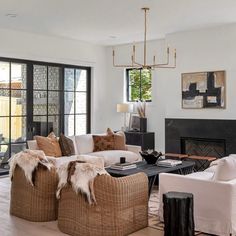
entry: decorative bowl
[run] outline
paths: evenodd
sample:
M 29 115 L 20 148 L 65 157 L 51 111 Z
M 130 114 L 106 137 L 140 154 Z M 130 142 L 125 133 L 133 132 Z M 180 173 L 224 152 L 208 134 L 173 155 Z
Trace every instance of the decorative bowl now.
M 142 151 L 141 153 L 140 151 L 140 154 L 147 163 L 148 164 L 155 164 L 159 158 L 161 155 L 162 157 L 162 153 L 160 152 L 154 151 L 151 153 L 150 153 L 146 151 Z

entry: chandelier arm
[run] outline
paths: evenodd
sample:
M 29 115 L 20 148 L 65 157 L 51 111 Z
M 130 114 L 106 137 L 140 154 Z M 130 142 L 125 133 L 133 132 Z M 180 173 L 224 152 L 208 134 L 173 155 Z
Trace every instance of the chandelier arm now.
M 172 69 L 176 68 L 175 64 L 174 66 L 156 66 L 152 68 L 161 68 L 159 69 L 166 68 L 174 68 Z
M 113 62 L 113 66 L 116 67 L 128 67 L 131 68 L 135 66 L 133 65 L 129 65 L 125 64 L 127 65 L 123 64 L 115 64 L 114 59 Z
M 115 51 L 114 49 L 112 53 L 113 59 L 113 66 L 116 67 L 126 67 L 131 68 L 134 66 L 132 65 L 118 64 L 115 63 Z
M 135 61 L 133 61 L 133 63 L 139 66 L 143 66 L 142 67 L 145 65 L 139 63 Z
M 169 65 L 166 66 L 162 64 L 158 64 L 152 66 L 155 68 L 176 68 L 176 59 L 177 55 L 176 52 L 176 48 L 174 51 L 174 65 L 172 66 L 167 66 Z
M 114 67 L 127 68 L 140 68 L 138 66 L 132 65 L 118 64 L 113 64 Z
M 139 63 L 135 61 L 135 46 L 133 46 L 133 55 L 131 57 L 133 66 L 135 64 L 136 65 L 140 67 L 140 66 L 143 67 L 144 65 Z
M 159 64 L 158 66 L 158 64 L 151 66 L 154 68 L 176 68 L 176 59 L 175 62 L 173 66 L 168 66 L 167 64 L 167 66 Z

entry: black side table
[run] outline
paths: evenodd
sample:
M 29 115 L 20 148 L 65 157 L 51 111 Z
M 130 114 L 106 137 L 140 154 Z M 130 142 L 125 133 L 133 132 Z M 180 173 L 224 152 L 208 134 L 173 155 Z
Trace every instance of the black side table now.
M 167 192 L 169 193 L 163 194 L 164 212 L 164 236 L 194 236 L 194 227 L 193 206 L 193 194 L 189 193 L 175 192 Z
M 153 149 L 154 151 L 155 147 L 155 133 L 153 132 L 143 132 L 129 131 L 125 131 L 126 140 L 126 144 L 132 145 L 136 145 L 141 146 L 142 150 Z

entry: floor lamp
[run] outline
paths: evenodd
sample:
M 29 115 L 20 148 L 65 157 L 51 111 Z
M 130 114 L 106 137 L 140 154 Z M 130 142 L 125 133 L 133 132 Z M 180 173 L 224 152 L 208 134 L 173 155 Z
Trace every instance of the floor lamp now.
M 124 126 L 122 128 L 123 131 L 126 131 L 127 129 L 126 124 L 127 124 L 126 120 L 128 111 L 129 112 L 131 112 L 132 108 L 130 104 L 124 103 L 120 103 L 122 104 L 117 104 L 117 112 L 122 113 L 124 113 Z

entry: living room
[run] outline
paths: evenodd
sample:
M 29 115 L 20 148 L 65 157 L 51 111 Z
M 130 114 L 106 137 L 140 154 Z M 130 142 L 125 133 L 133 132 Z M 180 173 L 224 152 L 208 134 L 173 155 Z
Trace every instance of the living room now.
M 235 131 L 236 101 L 233 96 L 236 85 L 234 79 L 236 75 L 234 55 L 236 35 L 235 1 L 207 0 L 203 2 L 189 1 L 140 0 L 136 2 L 118 1 L 71 1 L 45 1 L 35 2 L 24 0 L 20 2 L 3 0 L 0 11 L 0 85 L 0 89 L 8 99 L 6 109 L 0 102 L 0 135 L 1 157 L 8 159 L 14 152 L 14 146 L 22 144 L 20 148 L 26 148 L 27 142 L 37 135 L 47 136 L 50 130 L 57 130 L 56 137 L 62 132 L 69 136 L 88 133 L 95 134 L 104 134 L 109 127 L 114 131 L 124 130 L 124 114 L 117 111 L 117 104 L 126 104 L 137 108 L 137 101 L 127 101 L 127 69 L 127 65 L 132 65 L 133 45 L 135 45 L 136 62 L 143 64 L 144 56 L 144 13 L 140 8 L 149 7 L 147 14 L 147 65 L 152 65 L 154 55 L 157 63 L 165 63 L 168 50 L 170 55 L 169 65 L 175 68 L 151 68 L 151 101 L 146 102 L 147 131 L 153 133 L 155 142 L 154 150 L 165 153 L 183 154 L 187 151 L 183 147 L 183 138 L 196 138 L 202 142 L 209 141 L 213 146 L 217 144 L 217 153 L 221 144 L 223 148 L 219 156 L 215 153 L 216 159 L 236 153 L 234 145 L 236 141 Z M 220 105 L 212 108 L 215 100 L 209 95 L 208 107 L 192 107 L 184 101 L 183 95 L 185 91 L 183 80 L 185 75 L 211 72 L 223 72 L 221 89 Z M 0 235 L 32 235 L 33 229 L 38 228 L 34 234 L 54 235 L 64 235 L 57 227 L 57 223 L 45 224 L 48 231 L 43 231 L 44 224 L 40 225 L 9 215 L 10 187 L 9 175 L 0 178 L 1 193 L 1 220 Z M 24 113 L 13 113 L 14 92 L 19 90 L 12 85 L 19 76 L 13 77 L 17 70 L 14 65 L 22 65 L 20 73 L 27 68 L 27 85 L 21 88 L 21 100 L 26 99 Z M 76 71 L 74 77 L 76 82 L 77 71 L 86 78 L 86 89 L 76 90 L 76 85 L 70 90 L 60 88 L 67 84 L 66 75 L 62 75 L 67 69 Z M 164 228 L 150 226 L 133 233 L 133 235 L 164 235 Z M 71 93 L 76 97 L 86 93 L 83 105 L 73 106 L 74 112 L 66 112 Z M 58 69 L 58 81 L 64 81 L 55 89 L 50 89 L 50 71 L 54 68 Z M 35 85 L 33 81 L 44 78 L 42 74 L 37 77 L 35 72 L 40 71 L 41 66 L 47 68 L 45 84 Z M 50 113 L 50 99 L 57 101 L 60 105 L 59 112 Z M 128 131 L 131 121 L 128 117 L 137 112 L 127 114 L 126 126 Z M 115 51 L 115 63 L 125 67 L 113 67 L 113 51 Z M 9 87 L 5 86 L 4 76 L 7 72 Z M 45 103 L 47 108 L 45 113 L 38 108 Z M 13 134 L 18 128 L 25 135 Z M 149 202 L 154 199 L 154 206 L 158 197 L 151 196 Z M 83 125 L 77 130 L 77 119 Z M 157 194 L 158 188 L 154 186 L 153 196 Z M 12 221 L 15 228 L 9 230 Z M 233 230 L 229 230 L 232 236 L 236 234 Z M 176 188 L 175 191 L 189 192 Z M 200 157 L 206 154 L 197 152 Z M 216 235 L 227 235 L 224 231 L 220 234 Z M 175 64 L 175 48 L 176 50 L 176 67 Z M 205 87 L 200 83 L 199 87 Z M 82 112 L 76 111 L 82 108 Z

